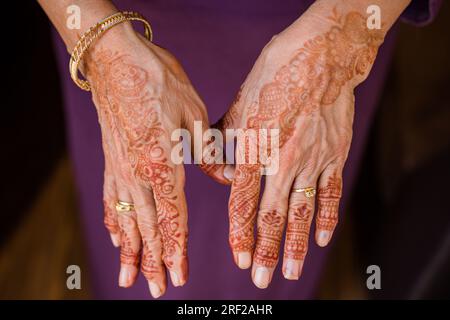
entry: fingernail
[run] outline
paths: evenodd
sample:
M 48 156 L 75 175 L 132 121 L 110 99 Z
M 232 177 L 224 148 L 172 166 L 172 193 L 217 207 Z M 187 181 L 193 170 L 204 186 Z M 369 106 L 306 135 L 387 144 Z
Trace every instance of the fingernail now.
M 251 265 L 251 254 L 248 252 L 239 252 L 237 256 L 237 263 L 240 269 L 246 269 L 250 267 Z
M 299 269 L 298 262 L 294 260 L 287 260 L 285 267 L 284 277 L 289 280 L 298 280 L 299 276 Z
M 234 167 L 231 165 L 227 165 L 224 167 L 224 171 L 223 173 L 224 177 L 231 181 L 233 180 L 234 176 Z
M 154 282 L 148 281 L 148 284 L 151 295 L 155 298 L 159 298 L 162 294 L 162 292 L 159 286 Z
M 181 286 L 180 279 L 178 275 L 175 271 L 170 271 L 170 275 L 173 286 L 177 287 L 180 286 Z
M 258 267 L 255 272 L 254 280 L 254 284 L 259 288 L 263 289 L 268 287 L 270 279 L 270 273 L 268 269 L 264 267 Z
M 121 287 L 125 287 L 129 286 L 129 284 L 131 276 L 128 266 L 121 266 L 119 278 L 119 286 Z
M 319 233 L 318 240 L 318 242 L 317 240 L 319 246 L 324 247 L 327 245 L 330 239 L 330 235 L 331 235 L 329 231 L 327 231 L 321 230 Z
M 120 235 L 118 234 L 110 234 L 111 240 L 113 244 L 113 246 L 117 248 L 118 247 L 120 246 Z

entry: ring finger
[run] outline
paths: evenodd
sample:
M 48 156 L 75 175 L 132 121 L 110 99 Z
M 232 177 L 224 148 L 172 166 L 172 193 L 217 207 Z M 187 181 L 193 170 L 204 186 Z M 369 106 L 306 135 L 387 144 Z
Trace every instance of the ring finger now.
M 138 270 L 139 258 L 141 242 L 140 234 L 138 229 L 136 213 L 134 209 L 131 210 L 118 212 L 118 221 L 120 230 L 121 246 L 120 258 L 121 264 L 119 279 L 119 286 L 124 287 L 130 287 L 134 282 L 136 278 Z M 132 198 L 129 192 L 123 187 L 118 186 L 118 200 L 132 204 L 133 202 Z

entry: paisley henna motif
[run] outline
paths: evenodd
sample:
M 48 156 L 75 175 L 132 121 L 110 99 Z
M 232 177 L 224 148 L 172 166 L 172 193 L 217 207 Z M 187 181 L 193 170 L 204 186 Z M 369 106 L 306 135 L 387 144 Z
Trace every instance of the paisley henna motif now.
M 275 76 L 274 81 L 263 86 L 260 92 L 258 102 L 252 105 L 247 122 L 247 128 L 280 128 L 280 148 L 291 137 L 295 128 L 295 119 L 301 114 L 309 114 L 324 106 L 334 103 L 340 94 L 341 88 L 356 76 L 365 74 L 373 63 L 379 46 L 383 39 L 380 30 L 369 30 L 366 26 L 366 19 L 360 14 L 356 12 L 351 12 L 346 15 L 345 22 L 341 25 L 342 18 L 332 18 L 337 25 L 332 27 L 331 30 L 308 41 L 302 46 L 288 64 L 280 69 Z

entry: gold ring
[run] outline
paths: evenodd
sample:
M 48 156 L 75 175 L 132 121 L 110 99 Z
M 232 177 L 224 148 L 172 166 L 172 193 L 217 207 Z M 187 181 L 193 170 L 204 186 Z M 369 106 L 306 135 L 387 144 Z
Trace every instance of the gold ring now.
M 120 213 L 133 211 L 135 210 L 134 205 L 133 203 L 126 202 L 122 201 L 118 201 L 115 207 L 117 212 Z
M 316 189 L 312 187 L 309 187 L 305 188 L 299 188 L 297 189 L 293 188 L 292 191 L 297 193 L 301 193 L 304 192 L 306 197 L 309 198 L 314 197 L 316 193 Z

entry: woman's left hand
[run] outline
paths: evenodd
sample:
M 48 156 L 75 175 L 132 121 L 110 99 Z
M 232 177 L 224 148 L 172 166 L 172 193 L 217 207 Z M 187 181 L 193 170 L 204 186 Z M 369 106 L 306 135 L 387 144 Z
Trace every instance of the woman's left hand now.
M 229 240 L 236 264 L 241 268 L 249 268 L 253 262 L 252 277 L 256 286 L 263 288 L 268 287 L 278 261 L 281 241 L 285 225 L 287 224 L 282 268 L 284 277 L 291 280 L 299 278 L 308 247 L 309 232 L 313 217 L 315 201 L 304 192 L 293 189 L 317 188 L 316 243 L 322 247 L 328 244 L 338 221 L 338 210 L 342 187 L 342 172 L 351 142 L 354 110 L 354 88 L 365 79 L 372 65 L 384 35 L 380 30 L 369 30 L 366 25 L 366 18 L 356 11 L 331 9 L 321 11 L 321 5 L 313 6 L 296 23 L 275 38 L 265 47 L 243 85 L 233 105 L 218 125 L 223 130 L 230 128 L 243 128 L 247 133 L 251 129 L 279 129 L 279 168 L 277 173 L 266 177 L 264 192 L 258 209 L 262 164 L 236 163 L 229 204 L 230 231 Z M 252 148 L 238 139 L 236 150 L 236 159 L 249 153 Z M 255 245 L 253 232 L 255 220 L 257 221 L 257 236 Z M 261 140 L 248 139 L 262 148 Z

